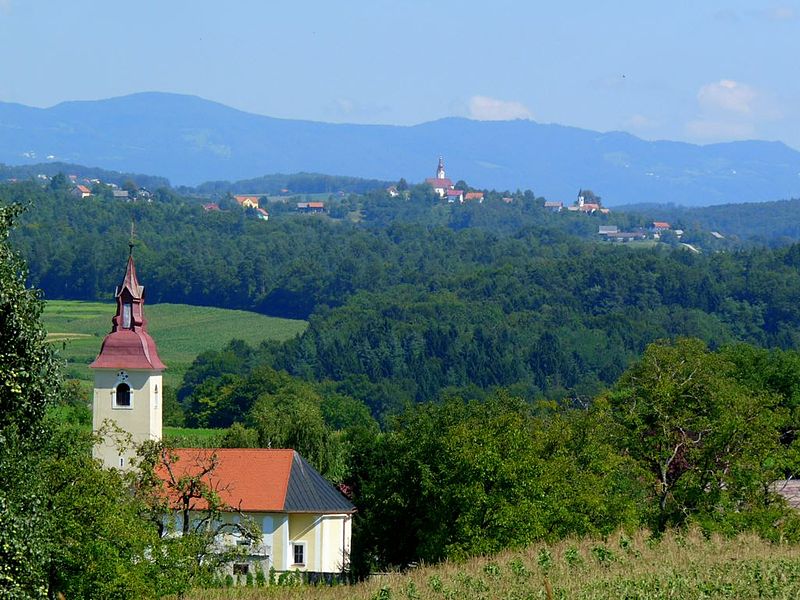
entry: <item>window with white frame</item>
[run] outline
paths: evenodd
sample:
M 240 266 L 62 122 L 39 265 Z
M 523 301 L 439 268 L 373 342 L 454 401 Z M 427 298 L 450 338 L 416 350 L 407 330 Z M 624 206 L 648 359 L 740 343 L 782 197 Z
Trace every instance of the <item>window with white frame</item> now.
M 306 542 L 294 542 L 293 545 L 293 565 L 305 565 L 306 553 Z
M 112 408 L 130 409 L 133 405 L 133 392 L 128 382 L 129 376 L 123 369 L 117 373 L 117 380 L 114 388 L 112 392 Z

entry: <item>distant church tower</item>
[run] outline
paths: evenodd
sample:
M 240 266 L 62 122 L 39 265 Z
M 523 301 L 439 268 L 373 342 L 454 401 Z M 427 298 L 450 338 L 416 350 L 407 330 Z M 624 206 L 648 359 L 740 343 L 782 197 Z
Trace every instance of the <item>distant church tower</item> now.
M 128 259 L 124 280 L 115 293 L 117 306 L 110 333 L 105 337 L 99 354 L 90 367 L 94 372 L 93 428 L 97 433 L 107 420 L 114 422 L 118 428 L 130 435 L 130 444 L 124 448 L 117 447 L 124 440 L 116 434 L 108 435 L 94 447 L 93 454 L 105 467 L 127 469 L 135 455 L 135 446 L 146 440 L 160 440 L 162 435 L 162 371 L 166 368 L 159 358 L 155 343 L 146 330 L 146 321 L 143 314 L 144 288 L 138 283 L 132 253 Z
M 438 165 L 436 173 L 436 179 L 444 179 L 446 178 L 443 157 L 439 157 Z

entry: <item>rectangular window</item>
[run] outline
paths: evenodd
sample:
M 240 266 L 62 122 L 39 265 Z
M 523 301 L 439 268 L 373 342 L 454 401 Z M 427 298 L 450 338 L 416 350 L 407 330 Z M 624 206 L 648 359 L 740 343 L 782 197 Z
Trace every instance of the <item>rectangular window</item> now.
M 305 543 L 293 543 L 293 556 L 295 565 L 305 565 Z

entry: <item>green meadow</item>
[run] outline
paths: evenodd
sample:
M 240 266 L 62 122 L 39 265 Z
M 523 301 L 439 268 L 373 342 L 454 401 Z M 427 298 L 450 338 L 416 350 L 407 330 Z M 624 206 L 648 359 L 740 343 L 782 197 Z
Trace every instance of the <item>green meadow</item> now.
M 161 359 L 169 367 L 164 374 L 164 384 L 178 388 L 186 371 L 197 355 L 204 351 L 218 349 L 233 339 L 241 339 L 251 345 L 257 345 L 266 340 L 284 341 L 302 333 L 308 324 L 304 321 L 276 318 L 244 311 L 174 304 L 145 305 L 149 332 L 156 341 Z M 114 302 L 90 302 L 51 300 L 47 302 L 42 318 L 50 341 L 67 364 L 66 377 L 91 383 L 92 376 L 88 367 L 99 351 L 103 338 L 110 330 L 115 308 Z

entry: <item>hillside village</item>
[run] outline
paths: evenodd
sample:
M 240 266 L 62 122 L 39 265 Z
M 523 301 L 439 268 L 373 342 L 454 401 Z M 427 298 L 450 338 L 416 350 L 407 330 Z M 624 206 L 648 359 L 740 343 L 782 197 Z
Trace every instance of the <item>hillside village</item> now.
M 291 213 L 311 215 L 327 215 L 333 218 L 342 218 L 341 204 L 349 197 L 343 192 L 311 196 L 295 193 L 282 187 L 277 195 L 228 193 L 216 198 L 198 195 L 203 210 L 210 213 L 222 211 L 238 206 L 251 218 L 267 222 L 271 217 L 270 210 L 275 209 L 281 214 Z M 38 173 L 34 179 L 44 186 L 66 186 L 71 196 L 77 199 L 85 199 L 94 197 L 127 202 L 152 202 L 155 195 L 150 189 L 137 185 L 132 177 L 120 183 L 104 180 L 98 177 L 83 177 L 74 174 L 50 176 Z M 595 237 L 600 241 L 615 243 L 645 242 L 650 243 L 666 242 L 683 247 L 693 252 L 700 252 L 695 232 L 689 242 L 684 241 L 684 230 L 665 221 L 650 221 L 628 228 L 617 224 L 604 223 L 597 226 Z M 507 204 L 515 203 L 515 195 L 499 195 L 495 192 L 470 189 L 462 182 L 458 183 L 465 189 L 459 189 L 445 171 L 444 157 L 439 157 L 434 176 L 425 179 L 423 183 L 439 198 L 449 205 L 464 206 L 472 204 L 483 205 L 487 198 Z M 544 199 L 540 199 L 542 210 L 556 214 L 609 218 L 613 212 L 603 205 L 601 198 L 590 189 L 580 189 L 572 203 Z M 409 198 L 409 188 L 403 179 L 400 185 L 391 185 L 383 190 L 388 198 L 402 201 Z M 709 231 L 702 246 L 727 243 L 726 236 L 716 231 Z M 9 184 L 23 181 L 11 178 Z

